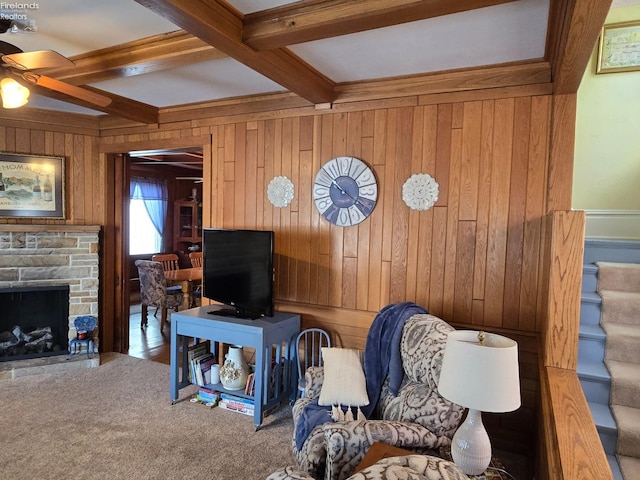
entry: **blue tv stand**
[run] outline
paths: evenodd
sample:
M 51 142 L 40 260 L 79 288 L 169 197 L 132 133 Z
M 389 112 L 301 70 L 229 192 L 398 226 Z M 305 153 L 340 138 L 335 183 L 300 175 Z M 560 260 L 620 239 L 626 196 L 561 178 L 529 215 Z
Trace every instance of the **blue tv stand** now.
M 293 354 L 292 343 L 300 329 L 300 315 L 276 311 L 273 317 L 262 317 L 255 320 L 216 315 L 209 313 L 217 307 L 210 305 L 177 312 L 171 315 L 170 388 L 171 402 L 175 403 L 179 397 L 179 390 L 188 385 L 188 368 L 183 368 L 180 376 L 179 356 L 181 352 L 181 364 L 186 366 L 188 362 L 187 358 L 189 338 L 204 339 L 229 344 L 240 345 L 255 349 L 255 367 L 254 424 L 257 431 L 263 421 L 264 412 L 293 396 Z M 206 387 L 225 392 L 222 384 L 211 384 Z M 240 396 L 251 397 L 234 391 L 229 393 Z

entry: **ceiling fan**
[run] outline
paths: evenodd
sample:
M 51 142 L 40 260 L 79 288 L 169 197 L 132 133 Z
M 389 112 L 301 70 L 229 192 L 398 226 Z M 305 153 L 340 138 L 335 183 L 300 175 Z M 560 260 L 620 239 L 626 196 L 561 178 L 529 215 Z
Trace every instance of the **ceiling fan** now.
M 4 108 L 17 108 L 27 103 L 29 95 L 28 84 L 40 87 L 102 107 L 108 106 L 112 100 L 107 96 L 36 73 L 31 70 L 73 66 L 73 62 L 64 56 L 52 50 L 24 52 L 16 46 L 6 42 L 0 41 L 0 65 L 6 69 L 6 73 L 0 83 L 0 94 Z

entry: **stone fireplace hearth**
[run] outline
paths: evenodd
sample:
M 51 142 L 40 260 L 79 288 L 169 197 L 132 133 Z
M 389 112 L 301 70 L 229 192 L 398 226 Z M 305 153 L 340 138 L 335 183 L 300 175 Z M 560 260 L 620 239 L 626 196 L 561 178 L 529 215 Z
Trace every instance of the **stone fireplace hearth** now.
M 18 289 L 32 287 L 47 287 L 69 285 L 69 304 L 66 336 L 70 339 L 76 336 L 72 321 L 79 315 L 98 315 L 99 269 L 99 240 L 100 226 L 58 225 L 34 225 L 2 224 L 0 228 L 0 289 Z M 96 349 L 100 339 L 96 338 Z

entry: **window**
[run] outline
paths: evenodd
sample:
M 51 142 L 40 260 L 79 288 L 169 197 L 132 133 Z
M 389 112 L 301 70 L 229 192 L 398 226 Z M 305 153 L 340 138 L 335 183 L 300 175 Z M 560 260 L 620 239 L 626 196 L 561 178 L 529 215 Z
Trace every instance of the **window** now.
M 130 255 L 155 253 L 163 251 L 162 234 L 167 213 L 167 189 L 165 181 L 160 180 L 137 178 L 133 177 L 130 184 L 130 204 L 129 208 L 130 226 L 129 251 Z

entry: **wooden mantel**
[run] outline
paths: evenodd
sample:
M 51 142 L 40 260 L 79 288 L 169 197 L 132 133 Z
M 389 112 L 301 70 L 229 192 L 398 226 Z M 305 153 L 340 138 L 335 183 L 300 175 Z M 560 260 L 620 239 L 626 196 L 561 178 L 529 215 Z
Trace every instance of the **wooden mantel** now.
M 0 224 L 0 232 L 42 232 L 57 233 L 59 232 L 94 233 L 101 231 L 101 225 L 54 225 L 32 224 Z

